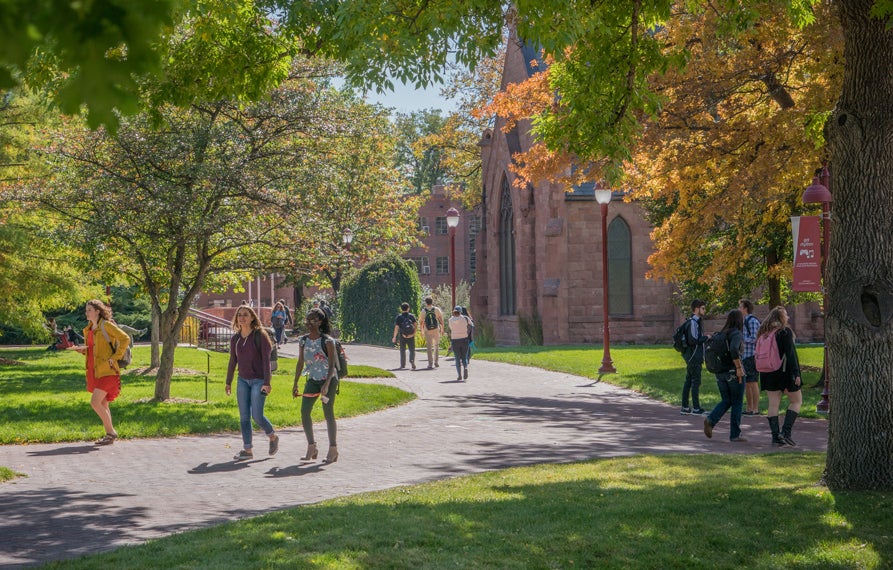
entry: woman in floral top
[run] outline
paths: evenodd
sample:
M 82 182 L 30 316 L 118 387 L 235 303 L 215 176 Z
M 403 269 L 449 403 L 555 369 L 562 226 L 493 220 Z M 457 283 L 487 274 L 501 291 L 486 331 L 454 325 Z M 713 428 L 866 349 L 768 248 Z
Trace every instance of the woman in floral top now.
M 293 389 L 293 397 L 302 396 L 301 413 L 302 426 L 307 438 L 308 446 L 306 455 L 301 459 L 306 461 L 316 459 L 318 452 L 314 437 L 311 413 L 317 399 L 321 398 L 328 433 L 329 449 L 324 463 L 332 463 L 337 461 L 338 455 L 336 440 L 337 432 L 334 411 L 334 404 L 338 386 L 338 378 L 335 366 L 335 344 L 330 335 L 331 331 L 327 315 L 322 309 L 314 308 L 309 311 L 306 317 L 308 333 L 299 338 L 300 349 Z M 299 379 L 306 367 L 307 377 L 302 395 L 299 391 Z M 330 353 L 334 358 L 327 358 Z

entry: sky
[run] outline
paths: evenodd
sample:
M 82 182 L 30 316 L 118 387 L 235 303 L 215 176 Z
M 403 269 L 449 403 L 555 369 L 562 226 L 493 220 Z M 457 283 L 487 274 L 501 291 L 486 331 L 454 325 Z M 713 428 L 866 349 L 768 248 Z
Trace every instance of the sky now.
M 395 91 L 381 94 L 371 91 L 366 94 L 366 100 L 371 103 L 379 103 L 387 107 L 393 107 L 399 112 L 404 114 L 424 109 L 441 109 L 444 116 L 457 108 L 455 102 L 442 98 L 440 92 L 442 85 L 437 85 L 420 90 L 404 85 L 395 79 Z

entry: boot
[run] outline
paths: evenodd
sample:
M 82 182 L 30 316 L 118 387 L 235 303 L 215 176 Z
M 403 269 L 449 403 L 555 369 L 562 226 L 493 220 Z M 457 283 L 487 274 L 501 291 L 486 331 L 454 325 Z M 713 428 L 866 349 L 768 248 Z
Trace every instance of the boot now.
M 338 458 L 338 452 L 336 446 L 330 446 L 326 457 L 322 462 L 329 464 L 336 462 Z
M 791 437 L 792 428 L 798 416 L 798 412 L 787 409 L 782 429 L 782 436 L 786 444 L 790 446 L 796 446 L 796 442 Z
M 781 435 L 779 428 L 779 420 L 778 416 L 772 416 L 767 418 L 769 423 L 772 436 L 772 445 L 777 446 L 784 446 L 788 444 Z
M 306 461 L 313 460 L 318 457 L 318 449 L 316 443 L 308 444 L 307 452 L 305 456 L 300 459 Z

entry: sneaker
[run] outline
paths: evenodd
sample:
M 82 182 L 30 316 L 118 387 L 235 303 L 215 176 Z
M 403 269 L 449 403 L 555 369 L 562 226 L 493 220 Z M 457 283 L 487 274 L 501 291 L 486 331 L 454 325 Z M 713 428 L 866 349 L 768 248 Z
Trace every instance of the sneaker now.
M 736 443 L 740 443 L 747 442 L 747 439 L 743 437 L 739 436 L 740 437 L 732 438 L 731 437 L 730 442 Z
M 247 450 L 243 449 L 236 455 L 232 458 L 236 461 L 240 461 L 253 459 L 253 454 L 251 450 Z
M 688 407 L 682 407 L 680 411 L 680 415 L 689 415 L 692 413 L 692 409 Z
M 435 362 L 434 366 L 437 367 L 439 367 L 439 363 L 437 362 Z
M 269 440 L 269 449 L 268 453 L 271 457 L 277 453 L 279 445 L 279 436 L 275 434 L 272 434 Z
M 411 363 L 411 368 L 412 370 L 416 370 L 416 365 L 413 363 Z
M 466 368 L 464 368 L 463 375 L 463 379 L 467 379 L 468 377 L 468 369 Z
M 755 416 L 759 415 L 759 412 L 751 411 L 746 411 L 742 412 L 743 417 L 744 416 Z
M 704 409 L 700 408 L 694 408 L 690 411 L 692 415 L 702 415 L 706 413 Z
M 705 434 L 707 438 L 712 438 L 713 432 L 713 426 L 710 422 L 709 418 L 705 418 L 704 423 L 704 434 Z

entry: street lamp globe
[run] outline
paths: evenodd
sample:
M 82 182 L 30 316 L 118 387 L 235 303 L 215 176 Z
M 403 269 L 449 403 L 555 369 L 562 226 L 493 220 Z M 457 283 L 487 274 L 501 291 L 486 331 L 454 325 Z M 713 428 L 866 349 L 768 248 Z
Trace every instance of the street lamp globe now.
M 344 245 L 349 246 L 352 242 L 354 235 L 351 229 L 347 228 L 344 232 L 342 238 Z
M 452 207 L 447 210 L 446 216 L 447 226 L 450 228 L 455 228 L 458 226 L 460 217 L 459 211 L 455 208 Z
M 595 195 L 596 201 L 600 204 L 605 205 L 610 203 L 612 198 L 612 190 L 608 189 L 598 188 L 598 186 L 595 190 Z

